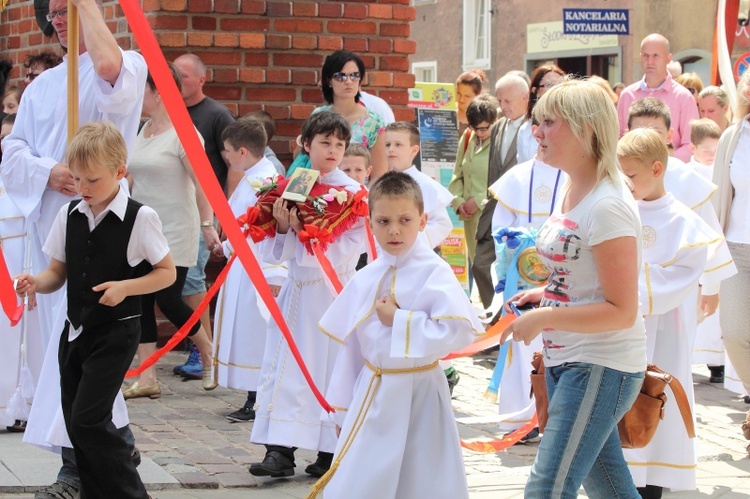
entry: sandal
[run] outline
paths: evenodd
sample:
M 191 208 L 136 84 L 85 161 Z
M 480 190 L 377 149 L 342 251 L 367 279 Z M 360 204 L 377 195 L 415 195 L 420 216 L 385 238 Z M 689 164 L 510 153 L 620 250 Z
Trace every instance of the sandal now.
M 741 426 L 744 437 L 746 440 L 750 440 L 750 421 L 746 420 L 742 422 Z

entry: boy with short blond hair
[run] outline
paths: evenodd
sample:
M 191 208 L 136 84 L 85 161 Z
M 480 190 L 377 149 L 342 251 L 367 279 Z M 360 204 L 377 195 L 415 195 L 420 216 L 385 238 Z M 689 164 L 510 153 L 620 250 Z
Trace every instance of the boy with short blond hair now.
M 427 226 L 424 232 L 427 238 L 428 244 L 433 248 L 439 245 L 450 233 L 453 227 L 447 212 L 447 208 L 453 199 L 453 194 L 435 180 L 423 173 L 414 166 L 413 162 L 420 149 L 420 133 L 418 128 L 411 123 L 400 121 L 387 125 L 385 135 L 385 145 L 389 169 L 406 173 L 416 180 L 423 192 L 425 212 L 427 216 Z
M 254 420 L 257 385 L 264 352 L 268 319 L 264 306 L 260 305 L 255 288 L 243 266 L 238 262 L 233 264 L 221 289 L 217 302 L 214 327 L 214 378 L 222 386 L 249 392 L 243 407 L 225 417 L 232 422 L 244 422 Z M 227 160 L 231 171 L 242 173 L 241 179 L 228 200 L 235 217 L 243 216 L 257 201 L 256 188 L 264 181 L 278 174 L 274 165 L 265 155 L 267 139 L 266 128 L 260 120 L 243 118 L 227 126 L 221 134 Z M 286 267 L 259 262 L 268 283 L 276 295 L 286 276 Z M 224 255 L 228 258 L 235 252 L 228 239 L 222 243 Z M 257 253 L 257 247 L 249 236 L 248 243 Z
M 370 151 L 359 143 L 351 143 L 345 152 L 340 168 L 344 172 L 351 178 L 363 185 L 367 184 L 372 168 L 372 163 Z
M 342 345 L 326 394 L 327 401 L 339 408 L 331 417 L 341 429 L 333 467 L 313 488 L 310 496 L 365 498 L 370 497 L 409 498 L 431 497 L 469 498 L 459 439 L 448 391 L 437 359 L 470 343 L 483 329 L 469 300 L 456 279 L 449 265 L 434 253 L 419 236 L 427 224 L 420 185 L 405 173 L 390 171 L 373 184 L 369 198 L 371 227 L 382 251 L 377 259 L 354 276 L 320 319 L 319 329 Z
M 731 261 L 724 268 L 713 272 L 705 271 L 709 253 L 716 252 L 730 258 L 722 235 L 714 231 L 695 213 L 666 190 L 664 181 L 669 159 L 666 144 L 656 131 L 644 128 L 632 130 L 621 138 L 617 150 L 620 167 L 631 183 L 633 195 L 637 201 L 643 230 L 643 267 L 639 279 L 641 312 L 645 317 L 647 340 L 647 361 L 657 365 L 677 378 L 686 388 L 691 406 L 693 401 L 691 359 L 697 324 L 697 300 L 699 279 L 706 285 L 714 285 L 737 272 Z M 636 486 L 650 497 L 660 497 L 663 486 L 673 490 L 695 490 L 695 466 L 697 461 L 694 442 L 687 436 L 676 401 L 670 397 L 664 412 L 665 419 L 648 445 L 640 449 L 623 449 Z
M 112 422 L 112 406 L 135 354 L 140 335 L 141 295 L 155 292 L 170 285 L 175 280 L 175 269 L 159 219 L 154 211 L 130 199 L 118 183 L 126 174 L 126 148 L 124 140 L 113 124 L 108 122 L 96 122 L 83 125 L 67 148 L 67 160 L 77 191 L 82 197 L 63 206 L 55 219 L 44 247 L 51 260 L 48 268 L 36 275 L 22 274 L 18 276 L 17 293 L 52 293 L 67 284 L 67 321 L 59 343 L 60 383 L 63 414 L 69 436 L 74 448 L 83 494 L 88 497 L 113 497 L 144 498 L 148 496 L 132 461 L 129 447 Z M 152 269 L 145 274 L 139 269 L 145 260 Z

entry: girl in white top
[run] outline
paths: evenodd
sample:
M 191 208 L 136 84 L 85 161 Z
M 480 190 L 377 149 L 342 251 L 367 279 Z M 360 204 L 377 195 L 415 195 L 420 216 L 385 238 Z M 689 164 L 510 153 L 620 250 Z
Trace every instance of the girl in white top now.
M 541 229 L 537 238 L 537 251 L 551 272 L 546 286 L 518 293 L 511 300 L 519 304 L 540 303 L 540 308 L 526 313 L 510 324 L 502 334 L 501 343 L 510 338 L 528 344 L 543 331 L 547 388 L 550 400 L 548 423 L 525 492 L 527 497 L 574 497 L 582 483 L 590 496 L 639 498 L 623 456 L 616 424 L 633 403 L 640 389 L 646 365 L 645 329 L 639 311 L 638 288 L 641 231 L 636 205 L 616 162 L 616 146 L 619 133 L 616 113 L 607 94 L 596 84 L 585 81 L 567 81 L 552 88 L 537 103 L 533 113 L 540 124 L 535 134 L 544 153 L 545 162 L 567 173 L 570 179 L 563 190 L 561 202 Z

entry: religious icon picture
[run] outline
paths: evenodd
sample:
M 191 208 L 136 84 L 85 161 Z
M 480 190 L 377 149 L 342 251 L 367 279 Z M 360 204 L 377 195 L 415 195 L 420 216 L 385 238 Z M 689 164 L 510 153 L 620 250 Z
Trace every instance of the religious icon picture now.
M 302 168 L 298 168 L 292 175 L 281 197 L 284 199 L 297 202 L 305 202 L 320 173 L 316 170 Z

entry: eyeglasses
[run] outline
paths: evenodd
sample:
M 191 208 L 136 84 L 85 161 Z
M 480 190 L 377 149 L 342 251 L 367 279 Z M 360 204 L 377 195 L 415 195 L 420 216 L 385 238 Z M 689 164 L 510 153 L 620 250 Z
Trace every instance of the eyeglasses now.
M 50 12 L 46 15 L 46 19 L 50 22 L 54 21 L 55 17 L 59 17 L 62 19 L 67 18 L 68 10 L 67 8 L 59 10 Z
M 361 74 L 358 72 L 347 73 L 339 72 L 335 72 L 332 76 L 336 81 L 341 82 L 345 82 L 348 78 L 353 82 L 357 82 L 361 80 Z
M 538 88 L 544 88 L 548 89 L 558 84 L 556 83 L 548 83 L 546 84 L 542 84 L 538 85 Z
M 32 81 L 42 73 L 34 73 L 30 72 L 25 75 L 25 79 L 29 81 L 30 82 Z
M 686 87 L 689 92 L 694 95 L 697 91 L 697 89 L 692 87 Z
M 480 127 L 476 127 L 469 125 L 468 128 L 474 131 L 479 132 L 484 132 L 488 131 L 491 127 L 491 125 Z

